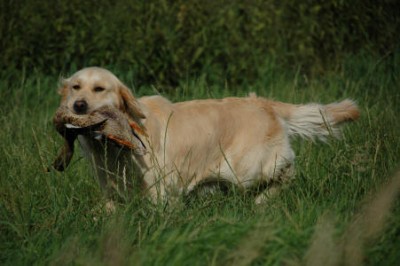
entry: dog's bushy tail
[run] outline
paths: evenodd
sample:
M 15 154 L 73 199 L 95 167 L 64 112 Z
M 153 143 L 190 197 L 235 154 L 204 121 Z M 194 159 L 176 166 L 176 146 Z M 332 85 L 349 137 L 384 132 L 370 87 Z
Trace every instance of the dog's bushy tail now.
M 300 136 L 300 137 L 313 140 L 318 139 L 326 142 L 327 136 L 340 137 L 341 133 L 340 126 L 342 123 L 356 120 L 360 117 L 360 112 L 355 102 L 349 99 L 347 99 L 340 102 L 333 103 L 326 105 L 316 104 L 314 103 L 302 105 L 296 105 L 279 102 L 271 102 L 274 111 L 284 120 L 287 127 L 289 136 Z

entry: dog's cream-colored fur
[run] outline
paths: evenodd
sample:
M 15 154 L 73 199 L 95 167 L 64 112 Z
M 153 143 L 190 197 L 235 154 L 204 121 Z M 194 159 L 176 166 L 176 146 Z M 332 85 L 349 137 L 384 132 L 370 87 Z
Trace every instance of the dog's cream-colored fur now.
M 96 175 L 105 191 L 115 187 L 118 191 L 129 189 L 135 181 L 143 193 L 150 195 L 154 200 L 167 198 L 174 193 L 184 193 L 192 191 L 199 184 L 221 180 L 230 182 L 245 190 L 255 188 L 261 183 L 274 184 L 288 181 L 293 175 L 294 159 L 295 155 L 290 144 L 290 139 L 296 135 L 302 138 L 326 140 L 327 136 L 339 136 L 341 123 L 359 118 L 359 111 L 354 102 L 348 99 L 341 102 L 326 105 L 316 104 L 296 105 L 274 101 L 253 95 L 243 98 L 233 98 L 197 100 L 173 103 L 161 96 L 152 96 L 136 99 L 127 87 L 110 72 L 102 68 L 90 67 L 79 71 L 64 81 L 60 90 L 62 97 L 62 103 L 73 110 L 75 101 L 86 101 L 88 113 L 106 105 L 112 105 L 129 114 L 130 118 L 142 126 L 146 133 L 140 136 L 148 151 L 144 156 L 122 151 L 112 146 L 102 147 L 98 141 L 80 135 L 79 140 L 88 158 L 93 164 Z

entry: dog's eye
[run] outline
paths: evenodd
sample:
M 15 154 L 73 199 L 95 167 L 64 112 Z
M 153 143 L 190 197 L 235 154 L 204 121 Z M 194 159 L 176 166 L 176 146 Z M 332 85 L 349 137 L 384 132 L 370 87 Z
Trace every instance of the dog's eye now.
M 94 91 L 97 92 L 101 92 L 105 90 L 103 87 L 100 87 L 98 86 L 94 88 Z
M 79 90 L 81 88 L 80 85 L 75 85 L 71 87 L 75 90 Z

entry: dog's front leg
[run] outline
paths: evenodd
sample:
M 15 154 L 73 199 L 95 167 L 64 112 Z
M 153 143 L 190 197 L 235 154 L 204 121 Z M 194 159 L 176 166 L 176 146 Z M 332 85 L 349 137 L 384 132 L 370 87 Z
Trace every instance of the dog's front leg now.
M 150 170 L 145 173 L 143 178 L 146 185 L 145 192 L 146 195 L 150 197 L 150 198 L 153 203 L 157 203 L 162 202 L 167 200 L 166 190 L 165 189 L 165 185 L 163 181 L 163 178 L 157 173 L 154 171 Z

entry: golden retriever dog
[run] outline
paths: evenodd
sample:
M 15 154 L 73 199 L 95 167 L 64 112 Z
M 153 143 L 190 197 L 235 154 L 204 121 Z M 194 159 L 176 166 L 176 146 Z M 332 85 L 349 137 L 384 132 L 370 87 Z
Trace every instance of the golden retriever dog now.
M 232 183 L 245 191 L 254 190 L 262 184 L 266 185 L 266 192 L 275 190 L 277 185 L 284 183 L 293 178 L 295 154 L 291 147 L 290 140 L 296 136 L 307 139 L 319 139 L 323 141 L 330 136 L 336 137 L 340 135 L 340 127 L 343 122 L 356 120 L 359 116 L 358 106 L 351 100 L 347 99 L 340 102 L 323 105 L 314 103 L 302 105 L 296 105 L 274 101 L 253 95 L 243 98 L 234 97 L 219 99 L 196 100 L 174 103 L 161 96 L 152 96 L 135 98 L 131 92 L 117 77 L 107 70 L 96 67 L 89 67 L 79 71 L 63 81 L 60 90 L 62 98 L 61 103 L 77 114 L 87 114 L 105 106 L 112 106 L 127 114 L 132 122 L 137 125 L 135 134 L 146 149 L 145 153 L 126 152 L 114 146 L 101 144 L 97 141 L 86 136 L 78 136 L 79 141 L 88 159 L 92 162 L 94 171 L 99 180 L 101 186 L 107 194 L 111 191 L 122 193 L 136 187 L 142 193 L 149 195 L 154 201 L 169 199 L 173 195 L 181 195 L 193 191 L 197 186 L 217 181 Z

